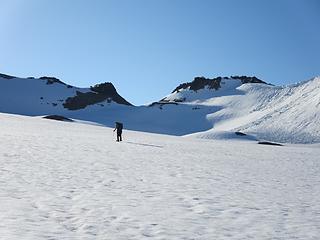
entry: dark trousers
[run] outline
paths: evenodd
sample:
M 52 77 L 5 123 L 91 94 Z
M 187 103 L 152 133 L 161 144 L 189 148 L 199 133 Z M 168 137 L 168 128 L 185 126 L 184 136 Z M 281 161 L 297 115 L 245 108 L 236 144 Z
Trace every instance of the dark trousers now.
M 122 141 L 122 132 L 117 131 L 117 141 Z

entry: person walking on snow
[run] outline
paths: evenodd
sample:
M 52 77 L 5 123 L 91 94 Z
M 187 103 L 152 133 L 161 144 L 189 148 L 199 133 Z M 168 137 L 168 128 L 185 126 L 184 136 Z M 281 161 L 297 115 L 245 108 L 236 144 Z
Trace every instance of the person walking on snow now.
M 116 122 L 116 125 L 114 130 L 113 131 L 117 130 L 117 142 L 122 141 L 122 134 L 123 124 L 119 122 Z

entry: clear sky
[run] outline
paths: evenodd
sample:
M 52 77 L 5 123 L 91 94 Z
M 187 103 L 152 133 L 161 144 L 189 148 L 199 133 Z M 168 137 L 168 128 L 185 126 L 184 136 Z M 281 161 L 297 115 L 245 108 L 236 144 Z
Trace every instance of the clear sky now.
M 21 77 L 54 76 L 69 84 L 81 87 L 87 87 L 94 84 L 108 81 L 112 82 L 123 97 L 135 104 L 143 104 L 161 99 L 182 82 L 192 81 L 195 76 L 211 77 L 237 75 L 254 75 L 268 82 L 278 85 L 290 84 L 320 75 L 320 0 L 314 0 L 99 0 L 0 0 L 0 72 Z

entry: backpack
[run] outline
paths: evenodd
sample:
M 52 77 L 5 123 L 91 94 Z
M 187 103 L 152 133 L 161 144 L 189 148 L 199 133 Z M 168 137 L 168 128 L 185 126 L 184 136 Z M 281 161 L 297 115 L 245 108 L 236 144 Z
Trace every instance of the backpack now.
M 123 128 L 123 123 L 117 122 L 116 123 L 116 128 L 121 131 Z

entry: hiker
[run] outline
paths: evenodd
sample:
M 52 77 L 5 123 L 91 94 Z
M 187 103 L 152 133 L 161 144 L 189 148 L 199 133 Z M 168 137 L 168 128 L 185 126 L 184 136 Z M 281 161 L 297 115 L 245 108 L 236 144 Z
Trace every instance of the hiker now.
M 119 122 L 116 122 L 116 125 L 114 130 L 113 131 L 117 130 L 117 142 L 122 141 L 122 134 L 123 124 Z

